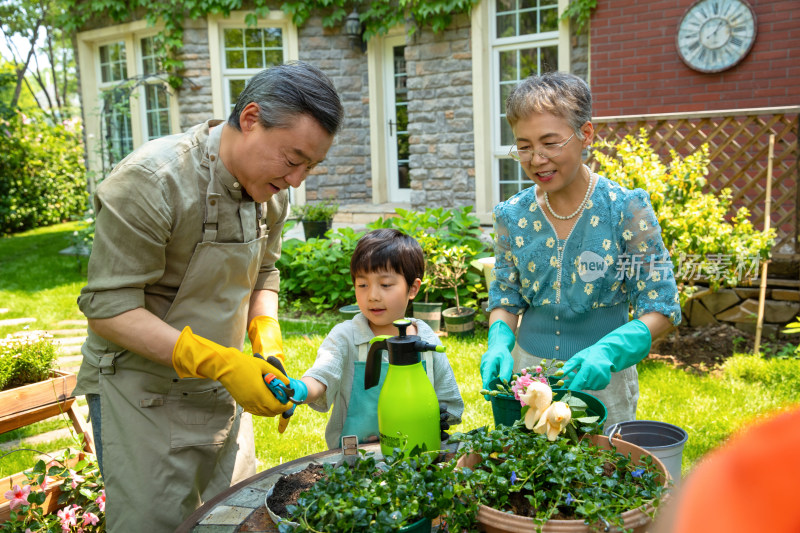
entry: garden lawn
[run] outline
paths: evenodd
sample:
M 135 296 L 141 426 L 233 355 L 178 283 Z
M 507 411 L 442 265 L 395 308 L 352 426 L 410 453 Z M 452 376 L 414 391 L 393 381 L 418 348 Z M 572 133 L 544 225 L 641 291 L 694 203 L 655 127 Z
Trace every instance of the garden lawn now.
M 701 377 L 652 360 L 640 364 L 640 395 L 638 418 L 664 421 L 683 427 L 690 435 L 682 456 L 684 473 L 704 454 L 717 446 L 731 434 L 764 414 L 800 403 L 800 359 L 764 359 L 746 355 L 736 355 L 719 370 Z M 68 223 L 39 229 L 10 237 L 0 238 L 0 308 L 9 308 L 9 313 L 0 314 L 0 319 L 30 317 L 38 319 L 28 327 L 32 329 L 56 329 L 61 320 L 84 318 L 77 307 L 76 298 L 85 282 L 86 259 L 57 253 L 71 245 L 70 238 L 78 223 Z M 318 413 L 305 406 L 299 406 L 285 433 L 278 434 L 276 419 L 255 417 L 256 447 L 259 471 L 302 456 L 325 450 L 324 431 L 328 413 Z M 491 407 L 480 394 L 479 360 L 486 347 L 486 329 L 479 329 L 473 340 L 442 339 L 466 405 L 463 424 L 453 429 L 463 431 L 492 424 Z M 337 321 L 324 314 L 312 322 L 281 320 L 289 375 L 298 377 L 313 364 L 317 349 L 325 335 Z M 1 336 L 23 329 L 18 325 L 0 327 Z M 51 423 L 46 423 L 46 430 L 53 429 Z M 65 418 L 63 428 L 70 424 Z M 52 449 L 44 444 L 38 447 Z

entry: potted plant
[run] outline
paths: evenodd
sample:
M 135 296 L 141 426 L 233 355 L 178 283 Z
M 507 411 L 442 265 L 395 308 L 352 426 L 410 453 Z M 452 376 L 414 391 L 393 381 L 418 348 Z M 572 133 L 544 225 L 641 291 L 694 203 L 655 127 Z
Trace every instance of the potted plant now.
M 494 382 L 489 390 L 484 389 L 480 392 L 491 401 L 495 425 L 512 425 L 523 417 L 527 406 L 524 396 L 526 388 L 533 382 L 539 382 L 551 386 L 553 399 L 563 401 L 569 405 L 573 413 L 572 424 L 567 429 L 572 432 L 579 430 L 585 433 L 600 433 L 607 417 L 606 407 L 598 398 L 582 391 L 569 391 L 562 388 L 565 383 L 561 379 L 563 373 L 560 369 L 564 365 L 563 361 L 542 359 L 539 365 L 521 369 L 518 373 L 513 374 L 510 382 L 498 380 Z M 577 423 L 582 424 L 579 429 Z
M 424 453 L 416 456 L 392 455 L 378 461 L 372 452 L 362 452 L 350 467 L 347 463 L 339 465 L 325 464 L 323 477 L 298 497 L 296 505 L 287 505 L 288 520 L 279 523 L 281 533 L 317 531 L 430 532 L 432 520 L 439 518 L 443 523 L 452 520 L 473 522 L 478 510 L 472 496 L 467 471 L 456 468 L 455 461 L 436 463 L 436 454 Z
M 430 275 L 436 288 L 447 289 L 453 289 L 456 306 L 444 310 L 442 314 L 448 334 L 461 337 L 468 337 L 474 334 L 475 309 L 460 305 L 458 289 L 464 279 L 464 277 L 469 269 L 469 259 L 472 253 L 468 246 L 462 245 L 442 249 L 430 264 L 431 271 Z
M 56 370 L 58 350 L 50 335 L 33 332 L 23 335 L 9 335 L 0 341 L 0 432 L 12 430 L 32 422 L 24 422 L 20 417 L 29 416 L 31 410 L 50 408 L 53 417 L 66 409 L 65 402 L 75 399 L 72 393 L 76 383 L 76 375 Z
M 4 492 L 4 514 L 0 519 L 0 531 L 27 531 L 100 532 L 105 530 L 105 492 L 95 455 L 67 448 L 60 458 L 49 461 L 39 460 L 34 467 L 8 484 L 9 490 Z
M 522 418 L 511 425 L 499 425 L 489 432 L 482 428 L 466 434 L 456 434 L 452 438 L 460 441 L 458 465 L 470 471 L 469 480 L 479 507 L 477 521 L 483 530 L 491 532 L 529 532 L 538 531 L 587 532 L 595 530 L 610 530 L 611 526 L 625 530 L 644 531 L 650 524 L 656 508 L 665 495 L 670 479 L 669 473 L 659 459 L 643 449 L 624 441 L 584 432 L 595 420 L 583 410 L 564 401 L 553 400 L 554 393 L 546 379 L 523 373 L 511 387 L 523 405 Z
M 296 206 L 292 206 L 291 210 L 292 216 L 296 217 L 299 221 L 303 223 L 304 235 L 306 240 L 313 238 L 324 238 L 326 232 L 331 229 L 334 216 L 338 211 L 339 204 L 325 199 L 324 201 L 312 204 L 307 204 Z
M 426 263 L 426 274 L 421 284 L 421 291 L 423 295 L 423 301 L 412 300 L 412 308 L 414 317 L 427 323 L 435 333 L 439 333 L 441 325 L 441 317 L 443 302 L 430 302 L 429 300 L 431 295 L 437 287 L 432 274 L 433 267 L 432 266 L 438 256 L 439 250 L 441 246 L 441 239 L 435 234 L 425 234 L 418 237 L 418 241 L 423 250 Z

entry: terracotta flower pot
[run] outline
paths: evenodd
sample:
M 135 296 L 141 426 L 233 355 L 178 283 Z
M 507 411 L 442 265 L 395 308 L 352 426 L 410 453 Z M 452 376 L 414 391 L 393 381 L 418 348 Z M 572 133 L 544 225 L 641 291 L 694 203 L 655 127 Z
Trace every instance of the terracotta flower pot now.
M 512 514 L 484 505 L 480 505 L 477 517 L 479 530 L 491 533 L 533 533 L 537 532 L 548 533 L 590 533 L 592 530 L 580 520 L 570 520 L 550 519 L 539 529 L 531 518 Z M 643 457 L 650 456 L 661 474 L 664 486 L 668 485 L 671 477 L 665 466 L 656 456 L 637 446 L 619 439 L 610 439 L 613 445 L 619 453 L 627 456 L 629 452 L 634 465 L 640 463 Z M 624 527 L 636 533 L 646 533 L 652 521 L 649 515 L 638 509 L 623 512 Z M 469 454 L 459 458 L 457 466 L 472 468 L 480 462 L 480 456 L 476 454 Z M 611 449 L 608 437 L 597 435 L 590 435 L 590 441 L 602 449 Z M 655 509 L 652 505 L 648 504 L 645 510 L 652 515 Z M 662 502 L 667 498 L 663 496 Z

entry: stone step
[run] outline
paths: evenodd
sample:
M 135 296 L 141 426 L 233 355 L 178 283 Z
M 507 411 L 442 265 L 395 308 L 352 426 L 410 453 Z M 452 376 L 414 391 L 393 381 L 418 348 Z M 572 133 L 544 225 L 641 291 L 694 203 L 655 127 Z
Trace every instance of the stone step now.
M 37 318 L 15 318 L 13 319 L 6 319 L 0 320 L 0 326 L 11 326 L 24 324 L 29 323 L 36 322 Z

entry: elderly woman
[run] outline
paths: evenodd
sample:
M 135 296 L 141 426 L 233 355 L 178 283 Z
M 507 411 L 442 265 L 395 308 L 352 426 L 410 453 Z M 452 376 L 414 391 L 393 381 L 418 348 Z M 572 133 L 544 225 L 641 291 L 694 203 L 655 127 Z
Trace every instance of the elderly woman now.
M 485 389 L 497 378 L 509 379 L 512 371 L 537 364 L 542 358 L 563 360 L 566 384 L 570 390 L 588 390 L 604 402 L 608 410 L 607 425 L 635 418 L 638 395 L 638 376 L 635 365 L 648 354 L 653 339 L 681 321 L 681 317 L 672 265 L 647 193 L 642 189 L 629 190 L 595 173 L 582 163 L 582 152 L 592 144 L 594 133 L 591 117 L 592 96 L 585 81 L 568 73 L 555 72 L 527 78 L 515 88 L 506 101 L 507 118 L 516 139 L 510 153 L 534 184 L 494 208 L 495 279 L 489 290 L 490 326 L 488 348 L 481 361 L 481 374 Z

